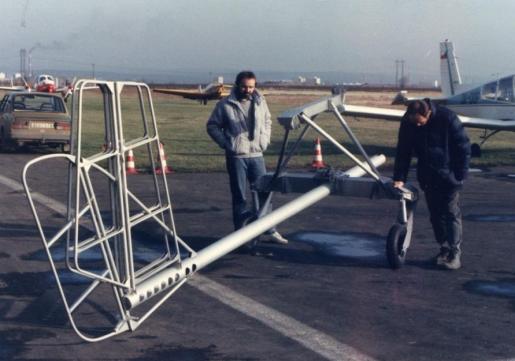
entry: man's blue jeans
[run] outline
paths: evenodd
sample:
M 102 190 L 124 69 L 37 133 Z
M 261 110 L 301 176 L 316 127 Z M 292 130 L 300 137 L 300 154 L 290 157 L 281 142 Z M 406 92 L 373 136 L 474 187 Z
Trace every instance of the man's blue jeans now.
M 230 188 L 232 197 L 233 222 L 235 230 L 242 227 L 244 220 L 250 215 L 249 211 L 254 212 L 254 208 L 259 208 L 259 205 L 254 205 L 251 211 L 247 207 L 247 181 L 252 186 L 257 180 L 261 176 L 265 175 L 266 171 L 265 163 L 263 157 L 239 158 L 226 156 L 226 165 L 229 176 L 230 184 Z M 259 194 L 259 203 L 263 204 L 266 199 L 266 194 Z M 266 232 L 269 233 L 274 232 L 275 228 Z M 271 212 L 271 203 L 267 212 Z

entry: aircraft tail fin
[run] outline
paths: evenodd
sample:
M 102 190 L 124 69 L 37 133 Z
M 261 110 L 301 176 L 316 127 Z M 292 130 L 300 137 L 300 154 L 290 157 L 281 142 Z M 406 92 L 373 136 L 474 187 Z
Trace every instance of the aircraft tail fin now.
M 444 96 L 451 96 L 457 93 L 459 88 L 462 84 L 462 82 L 458 66 L 457 59 L 454 52 L 454 47 L 453 43 L 446 40 L 446 41 L 440 43 L 440 61 L 441 83 L 442 92 Z

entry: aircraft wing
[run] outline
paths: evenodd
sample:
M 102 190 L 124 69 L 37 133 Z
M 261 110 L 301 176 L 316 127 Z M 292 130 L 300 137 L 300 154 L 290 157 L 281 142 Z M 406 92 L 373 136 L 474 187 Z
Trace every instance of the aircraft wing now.
M 12 86 L 14 87 L 8 86 L 0 86 L 0 90 L 11 91 L 23 91 L 28 90 L 24 87 L 20 86 Z
M 344 115 L 356 116 L 357 117 L 371 118 L 382 119 L 387 120 L 400 121 L 405 112 L 405 110 L 398 109 L 380 108 L 364 106 L 351 105 L 343 104 L 340 108 L 340 113 Z
M 484 129 L 497 130 L 515 131 L 515 120 L 503 120 L 483 118 L 465 117 L 467 116 L 458 115 L 458 117 L 463 124 L 467 127 Z
M 346 115 L 367 118 L 383 119 L 386 120 L 400 121 L 406 110 L 396 109 L 380 108 L 364 106 L 348 105 L 345 104 L 340 107 L 341 114 Z M 515 131 L 515 120 L 502 120 L 485 118 L 469 117 L 461 115 L 457 115 L 464 126 L 472 128 Z
M 199 100 L 205 99 L 209 97 L 209 94 L 199 92 L 198 90 L 191 90 L 167 89 L 163 89 L 157 88 L 152 90 L 154 91 L 154 92 L 174 95 L 181 96 L 188 99 Z

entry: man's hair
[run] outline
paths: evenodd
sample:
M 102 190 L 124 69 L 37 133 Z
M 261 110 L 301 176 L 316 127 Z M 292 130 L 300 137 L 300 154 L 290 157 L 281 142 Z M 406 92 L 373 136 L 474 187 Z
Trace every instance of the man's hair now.
M 237 74 L 235 81 L 235 85 L 238 86 L 240 85 L 244 78 L 245 79 L 256 79 L 256 78 L 255 74 L 251 71 L 241 71 L 241 72 Z
M 423 116 L 427 116 L 428 113 L 430 109 L 429 104 L 429 99 L 425 99 L 423 100 L 416 100 L 409 103 L 407 109 L 406 113 L 410 116 L 414 116 L 418 114 L 422 115 Z

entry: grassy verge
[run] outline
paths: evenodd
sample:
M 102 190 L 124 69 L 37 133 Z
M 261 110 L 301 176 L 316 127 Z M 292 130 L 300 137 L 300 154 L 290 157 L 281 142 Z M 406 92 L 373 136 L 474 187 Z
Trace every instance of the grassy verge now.
M 170 96 L 153 94 L 153 101 L 160 137 L 164 145 L 169 164 L 178 172 L 210 172 L 221 171 L 225 169 L 223 152 L 208 136 L 205 129 L 206 122 L 215 104 L 211 102 L 205 106 L 193 101 Z M 387 166 L 392 164 L 395 148 L 398 127 L 398 123 L 378 120 L 348 118 L 347 121 L 367 152 L 371 155 L 381 153 L 386 155 L 388 159 Z M 322 94 L 277 95 L 273 94 L 267 97 L 274 118 L 272 143 L 265 156 L 269 169 L 275 165 L 280 149 L 284 130 L 275 120 L 280 113 L 289 108 L 301 105 L 325 95 Z M 473 166 L 513 165 L 515 158 L 515 134 L 511 132 L 502 132 L 491 139 L 484 145 L 482 158 L 473 160 Z M 83 146 L 87 154 L 97 153 L 103 146 L 103 127 L 102 104 L 99 97 L 92 97 L 85 102 L 85 114 Z M 125 138 L 133 138 L 142 134 L 143 130 L 139 123 L 140 112 L 136 97 L 130 93 L 122 105 L 125 132 Z M 297 169 L 308 168 L 313 156 L 313 140 L 317 134 L 311 129 L 298 149 L 298 154 L 291 159 L 290 168 Z M 384 106 L 393 98 L 394 93 L 348 93 L 348 103 Z M 356 150 L 333 115 L 325 114 L 316 119 L 331 134 L 356 154 Z M 324 161 L 331 166 L 345 168 L 353 164 L 344 155 L 327 141 L 322 140 L 322 148 Z M 142 153 L 135 153 L 137 168 L 150 167 Z M 467 129 L 472 141 L 478 142 L 483 131 Z M 295 139 L 300 131 L 294 131 L 291 139 Z

